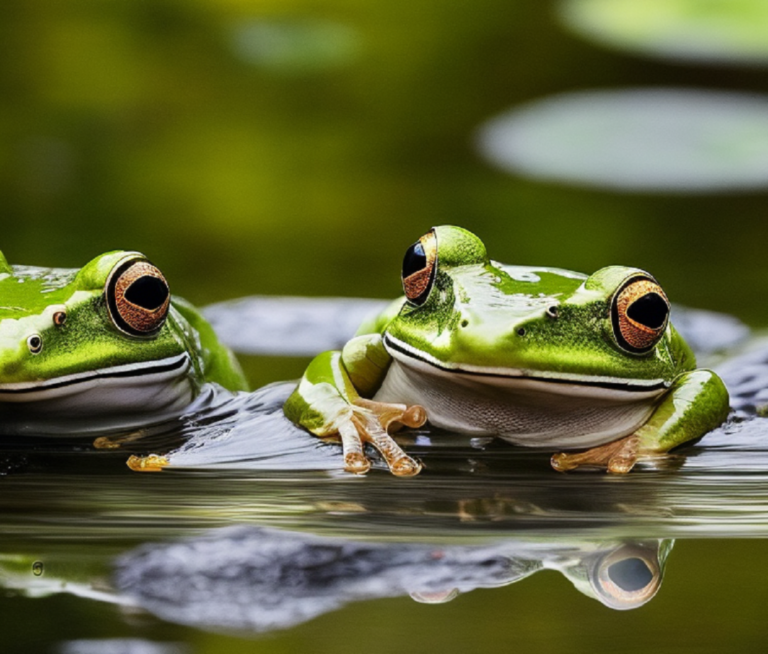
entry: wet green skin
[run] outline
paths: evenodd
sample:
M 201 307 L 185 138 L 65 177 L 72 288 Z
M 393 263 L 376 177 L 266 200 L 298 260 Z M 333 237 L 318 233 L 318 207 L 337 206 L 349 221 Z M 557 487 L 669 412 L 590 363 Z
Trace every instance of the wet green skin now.
M 105 284 L 112 270 L 128 259 L 143 256 L 134 252 L 115 251 L 97 257 L 79 270 L 52 269 L 24 266 L 10 266 L 0 252 L 0 389 L 7 385 L 43 382 L 65 376 L 135 363 L 156 361 L 187 353 L 191 362 L 188 374 L 190 383 L 196 392 L 207 382 L 215 382 L 231 390 L 246 390 L 246 383 L 239 366 L 229 350 L 218 341 L 211 327 L 191 305 L 178 298 L 172 299 L 167 318 L 159 332 L 151 337 L 135 337 L 119 331 L 110 318 L 105 299 Z M 35 333 L 42 339 L 42 350 L 35 354 L 31 353 L 26 340 Z M 66 310 L 66 322 L 62 325 L 54 325 L 54 313 Z
M 453 368 L 491 370 L 501 374 L 510 369 L 541 379 L 552 377 L 578 384 L 599 381 L 640 383 L 661 379 L 664 388 L 648 421 L 636 432 L 640 439 L 640 454 L 660 453 L 698 437 L 722 423 L 729 412 L 728 394 L 721 380 L 709 370 L 697 370 L 693 352 L 670 324 L 651 351 L 640 355 L 623 350 L 615 338 L 611 318 L 611 299 L 627 280 L 645 272 L 613 265 L 588 276 L 564 270 L 503 265 L 489 260 L 484 245 L 477 237 L 458 227 L 437 227 L 438 261 L 434 285 L 425 303 L 419 307 L 401 298 L 374 320 L 360 328 L 358 336 L 347 344 L 342 353 L 323 353 L 313 361 L 285 407 L 286 416 L 319 436 L 335 435 L 341 423 L 360 410 L 354 405 L 358 396 L 371 398 L 380 390 L 393 359 L 385 344 L 390 336 L 448 371 Z M 550 307 L 556 307 L 556 319 L 546 313 Z M 553 393 L 553 407 L 561 399 Z

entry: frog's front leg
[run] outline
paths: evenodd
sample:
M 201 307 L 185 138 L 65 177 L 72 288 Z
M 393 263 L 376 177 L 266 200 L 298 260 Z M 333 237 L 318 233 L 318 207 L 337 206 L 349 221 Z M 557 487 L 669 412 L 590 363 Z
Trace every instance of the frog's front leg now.
M 727 390 L 721 379 L 712 371 L 701 369 L 680 375 L 654 411 L 649 421 L 632 434 L 619 440 L 578 453 L 560 453 L 553 456 L 551 462 L 554 470 L 565 471 L 582 466 L 593 466 L 604 467 L 610 472 L 625 473 L 630 471 L 638 459 L 646 455 L 664 453 L 686 442 L 697 439 L 724 422 L 729 412 L 729 398 Z
M 310 363 L 294 393 L 287 400 L 283 411 L 290 420 L 322 438 L 339 438 L 342 444 L 345 470 L 362 475 L 370 469 L 370 461 L 364 456 L 364 443 L 370 443 L 381 453 L 392 473 L 399 476 L 413 476 L 420 471 L 421 465 L 402 450 L 387 432 L 390 425 L 416 427 L 426 423 L 426 412 L 422 407 L 383 403 L 367 399 L 363 395 L 373 394 L 381 384 L 391 360 L 383 346 L 380 334 L 357 336 L 347 344 L 342 352 L 326 352 L 319 355 Z

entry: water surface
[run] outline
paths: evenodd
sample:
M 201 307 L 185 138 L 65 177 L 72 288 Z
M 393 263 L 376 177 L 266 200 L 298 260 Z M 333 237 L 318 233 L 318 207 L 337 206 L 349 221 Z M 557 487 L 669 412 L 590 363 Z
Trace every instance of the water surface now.
M 268 651 L 321 632 L 322 648 L 346 651 L 357 642 L 346 623 L 389 624 L 394 638 L 406 628 L 416 642 L 431 641 L 452 652 L 469 638 L 489 651 L 539 642 L 545 624 L 556 622 L 561 637 L 577 623 L 595 626 L 572 636 L 580 647 L 592 646 L 621 626 L 655 624 L 639 641 L 645 647 L 663 647 L 678 638 L 667 623 L 670 606 L 688 616 L 707 598 L 721 603 L 730 593 L 760 601 L 765 587 L 754 580 L 767 573 L 750 565 L 753 580 L 744 587 L 740 560 L 765 556 L 765 540 L 732 540 L 768 536 L 768 423 L 759 415 L 768 367 L 768 347 L 732 317 L 676 308 L 678 323 L 703 360 L 712 362 L 730 386 L 735 410 L 729 422 L 696 444 L 617 476 L 596 472 L 556 473 L 548 466 L 550 453 L 425 429 L 400 434 L 400 443 L 425 464 L 422 474 L 409 480 L 392 477 L 380 461 L 365 478 L 342 473 L 340 447 L 325 444 L 286 421 L 280 408 L 293 383 L 272 384 L 252 394 L 204 394 L 181 421 L 152 428 L 136 440 L 109 436 L 120 448 L 95 449 L 90 438 L 75 444 L 57 439 L 5 442 L 0 577 L 8 595 L 1 601 L 7 631 L 23 652 L 28 622 L 12 619 L 24 611 L 40 616 L 34 638 L 40 651 L 215 651 L 235 645 L 245 651 Z M 316 306 L 319 323 L 300 321 L 301 328 L 327 343 L 342 342 L 350 333 L 345 320 L 326 320 L 338 309 L 362 313 L 373 303 L 329 300 L 305 304 L 301 299 L 283 299 L 285 330 L 263 346 L 290 354 L 294 316 Z M 273 300 L 254 298 L 208 311 L 221 326 L 242 310 L 258 326 L 259 309 L 268 303 L 267 322 L 279 323 Z M 134 473 L 124 464 L 130 453 L 166 452 L 172 466 L 160 473 Z M 757 636 L 763 624 L 745 624 L 737 604 L 722 609 L 745 643 Z M 463 635 L 456 643 L 445 639 L 447 624 Z M 636 620 L 611 617 L 618 610 L 640 616 Z M 385 641 L 369 645 L 373 651 L 390 651 Z M 486 634 L 491 618 L 504 623 Z M 66 628 L 53 615 L 68 616 Z

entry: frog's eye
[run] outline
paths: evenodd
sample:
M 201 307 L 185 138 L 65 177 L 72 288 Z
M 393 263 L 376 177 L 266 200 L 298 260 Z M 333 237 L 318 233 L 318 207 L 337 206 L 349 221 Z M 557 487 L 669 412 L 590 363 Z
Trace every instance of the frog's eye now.
M 105 291 L 111 319 L 117 328 L 126 333 L 136 336 L 152 336 L 161 328 L 165 321 L 170 303 L 170 292 L 167 282 L 162 274 L 155 266 L 144 260 L 131 260 L 116 268 L 108 279 Z
M 637 607 L 651 599 L 659 589 L 662 579 L 662 574 L 657 555 L 643 547 L 625 546 L 603 558 L 597 564 L 591 582 L 602 602 L 616 609 L 628 609 Z
M 614 334 L 621 348 L 633 353 L 644 353 L 649 351 L 661 338 L 667 326 L 670 310 L 668 299 L 659 285 L 654 280 L 644 277 L 632 279 L 621 288 L 614 298 L 612 312 Z
M 437 241 L 434 229 L 423 236 L 415 243 L 409 247 L 404 256 L 402 270 L 402 283 L 407 300 L 418 306 L 422 305 L 428 298 L 434 282 L 437 265 Z

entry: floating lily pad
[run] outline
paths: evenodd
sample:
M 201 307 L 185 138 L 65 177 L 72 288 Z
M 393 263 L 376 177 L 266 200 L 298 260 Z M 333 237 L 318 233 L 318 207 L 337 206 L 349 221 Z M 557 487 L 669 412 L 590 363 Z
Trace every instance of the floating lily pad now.
M 557 96 L 512 110 L 488 121 L 479 131 L 478 146 L 482 155 L 497 166 L 514 173 L 536 178 L 623 190 L 646 191 L 701 192 L 768 187 L 768 97 L 732 93 L 665 89 L 643 89 L 602 92 L 586 92 Z
M 610 46 L 655 56 L 688 60 L 768 63 L 768 3 L 763 0 L 566 0 L 560 4 L 560 16 L 567 26 L 585 37 Z

